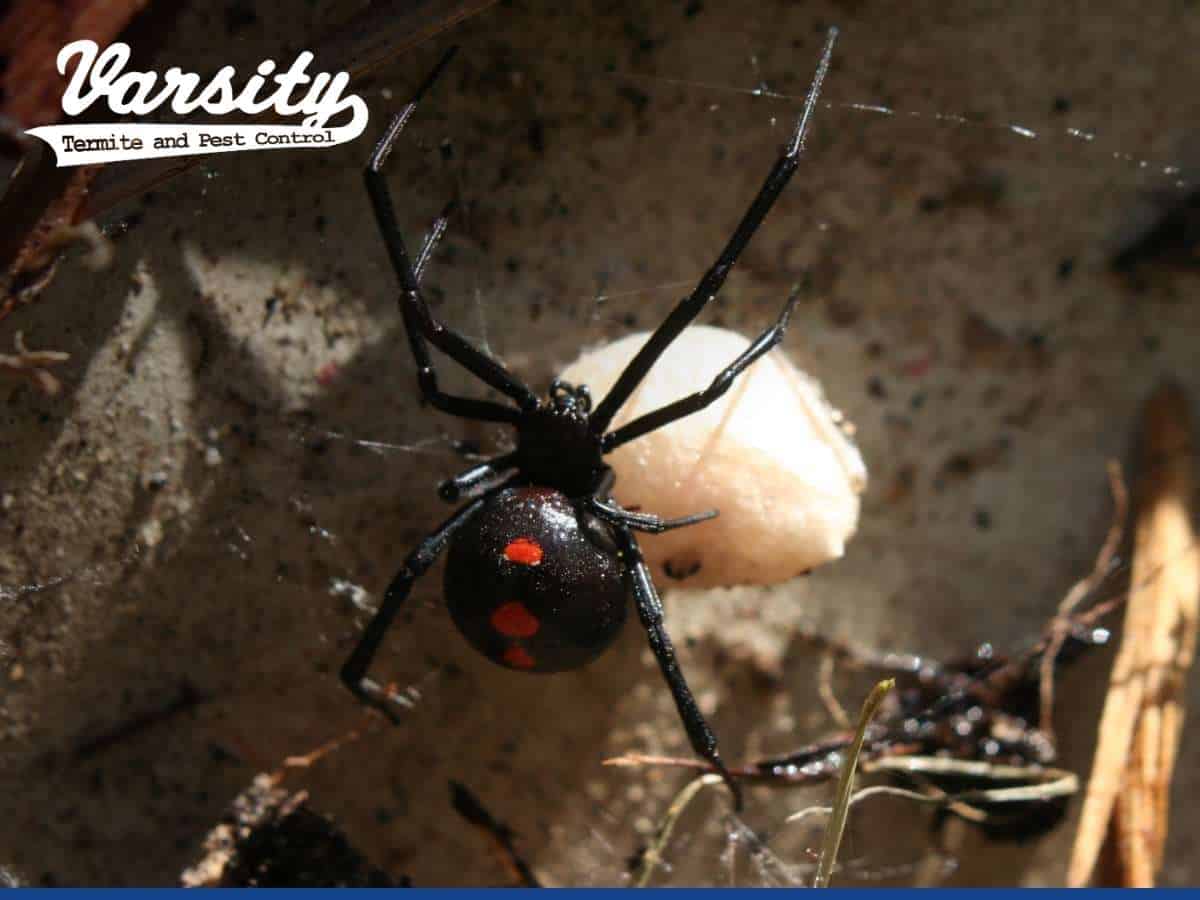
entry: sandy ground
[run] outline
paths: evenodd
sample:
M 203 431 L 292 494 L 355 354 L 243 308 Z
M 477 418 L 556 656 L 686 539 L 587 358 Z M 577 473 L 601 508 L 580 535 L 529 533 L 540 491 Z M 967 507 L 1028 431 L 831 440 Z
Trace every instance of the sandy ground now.
M 742 4 L 697 1 L 584 5 L 502 3 L 452 34 L 464 50 L 396 153 L 390 177 L 413 241 L 449 197 L 464 203 L 429 277 L 438 311 L 541 386 L 583 346 L 654 324 L 709 263 L 767 170 L 797 110 L 828 23 L 843 31 L 804 165 L 706 320 L 755 333 L 797 281 L 806 291 L 784 350 L 816 375 L 855 424 L 872 474 L 860 531 L 845 559 L 806 578 L 765 590 L 668 591 L 669 622 L 694 689 L 732 759 L 785 751 L 832 727 L 818 699 L 808 630 L 878 648 L 953 656 L 987 640 L 1000 650 L 1024 647 L 1091 560 L 1109 522 L 1105 460 L 1125 455 L 1142 399 L 1169 372 L 1199 397 L 1197 273 L 1153 265 L 1132 280 L 1109 272 L 1111 252 L 1178 194 L 1162 168 L 1199 162 L 1188 150 L 1200 104 L 1200 14 L 1186 5 L 1106 2 L 1104 10 L 895 3 Z M 374 115 L 364 139 L 332 151 L 234 154 L 212 161 L 105 218 L 128 223 L 112 268 L 96 275 L 71 258 L 41 299 L 0 326 L 0 346 L 22 329 L 30 346 L 71 352 L 57 400 L 13 381 L 0 384 L 0 856 L 32 884 L 173 884 L 208 829 L 253 775 L 363 723 L 335 674 L 365 620 L 352 598 L 374 602 L 407 549 L 445 514 L 432 488 L 461 466 L 449 439 L 493 445 L 495 433 L 419 409 L 387 264 L 359 180 L 370 142 L 447 41 L 402 58 L 361 90 Z M 401 728 L 371 727 L 366 736 L 289 778 L 376 863 L 421 885 L 502 884 L 505 870 L 450 808 L 447 779 L 459 779 L 515 830 L 533 866 L 555 884 L 616 884 L 683 775 L 600 767 L 622 751 L 685 752 L 682 730 L 637 627 L 588 670 L 545 679 L 506 673 L 475 656 L 450 625 L 432 572 L 378 662 L 382 675 L 423 695 Z M 359 5 L 277 1 L 183 13 L 162 57 L 199 70 L 294 52 Z M 857 877 L 909 883 L 933 846 L 924 812 L 883 800 L 852 822 L 844 854 Z M 1070 823 L 1036 844 L 994 846 L 967 832 L 940 873 L 949 884 L 1060 883 Z M 1103 650 L 1065 675 L 1058 698 L 1063 762 L 1086 773 L 1109 655 Z M 715 799 L 686 819 L 664 883 L 728 883 L 727 843 Z M 797 878 L 807 873 L 816 832 L 781 827 L 785 815 L 827 793 L 754 790 L 745 815 Z M 1196 882 L 1195 811 L 1179 804 L 1163 881 Z M 1174 795 L 1193 798 L 1200 787 L 1194 724 L 1186 734 Z M 754 861 L 738 861 L 735 881 L 755 885 L 767 877 Z M 378 454 L 328 433 L 412 448 Z M 844 678 L 843 701 L 856 706 L 865 684 Z M 897 116 L 853 109 L 853 103 L 893 107 Z M 963 127 L 936 114 L 964 114 L 982 123 Z M 446 383 L 466 389 L 469 381 L 447 365 Z

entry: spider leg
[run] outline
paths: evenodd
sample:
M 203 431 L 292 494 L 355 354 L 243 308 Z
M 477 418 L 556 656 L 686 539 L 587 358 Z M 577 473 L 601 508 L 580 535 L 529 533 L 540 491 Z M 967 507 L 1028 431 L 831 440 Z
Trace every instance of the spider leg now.
M 396 723 L 400 718 L 398 709 L 404 705 L 400 698 L 368 677 L 367 673 L 384 636 L 409 594 L 414 583 L 436 560 L 447 544 L 451 536 L 475 514 L 488 499 L 486 494 L 459 509 L 411 552 L 385 591 L 382 603 L 360 638 L 358 643 L 340 671 L 341 680 L 360 701 L 381 711 Z M 504 485 L 498 485 L 490 494 Z
M 603 452 L 607 453 L 619 446 L 707 407 L 726 393 L 736 378 L 752 364 L 771 350 L 781 342 L 799 293 L 794 291 L 789 297 L 776 323 L 765 331 L 731 364 L 719 373 L 707 388 L 640 416 L 612 432 L 605 434 L 602 440 Z
M 663 607 L 634 535 L 627 526 L 617 525 L 612 528 L 624 560 L 627 577 L 642 623 L 647 632 L 650 645 L 673 696 L 694 752 L 708 761 L 724 779 L 733 796 L 735 809 L 740 810 L 742 806 L 741 790 L 726 768 L 719 753 L 717 740 L 698 707 L 675 657 L 675 651 L 663 623 Z
M 475 495 L 482 490 L 486 490 L 490 484 L 516 466 L 517 452 L 510 453 L 485 461 L 441 483 L 438 488 L 439 497 L 447 502 L 453 503 Z
M 592 497 L 587 501 L 587 509 L 599 518 L 612 525 L 627 527 L 632 530 L 656 534 L 675 529 L 692 525 L 715 518 L 719 513 L 715 509 L 673 519 L 664 519 L 656 515 L 631 512 L 611 502 Z
M 452 200 L 446 206 L 433 224 L 422 245 L 413 269 L 416 280 L 420 282 L 428 263 L 437 244 L 446 231 L 448 224 L 448 218 L 455 205 Z
M 667 348 L 717 294 L 746 246 L 780 195 L 798 166 L 808 128 L 831 57 L 837 29 L 831 28 L 802 112 L 790 141 L 772 169 L 717 260 L 702 278 L 691 295 L 681 301 L 651 335 L 592 414 L 590 426 L 594 434 L 606 432 L 615 415 Z
M 401 133 L 420 101 L 455 52 L 453 48 L 445 54 L 408 104 L 397 113 L 371 155 L 364 173 L 364 180 L 378 226 L 401 287 L 400 304 L 412 354 L 417 366 L 419 383 L 424 396 L 437 409 L 462 417 L 513 424 L 519 417 L 519 411 L 498 403 L 454 396 L 441 392 L 429 349 L 430 343 L 490 386 L 516 401 L 521 410 L 537 407 L 537 396 L 498 362 L 474 347 L 469 341 L 434 317 L 419 287 L 419 273 L 428 257 L 424 251 L 414 267 L 400 231 L 389 189 L 382 170 Z M 428 246 L 429 250 L 445 230 L 445 213 L 435 224 Z

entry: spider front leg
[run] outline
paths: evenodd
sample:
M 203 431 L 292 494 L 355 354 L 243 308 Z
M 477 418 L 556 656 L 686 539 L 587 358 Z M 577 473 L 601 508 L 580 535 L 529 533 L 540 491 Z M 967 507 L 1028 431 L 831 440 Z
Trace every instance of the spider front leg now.
M 360 701 L 381 711 L 396 724 L 400 719 L 398 708 L 404 707 L 400 697 L 367 677 L 367 673 L 383 638 L 409 594 L 414 583 L 433 564 L 444 549 L 452 535 L 478 511 L 490 495 L 506 485 L 502 484 L 458 510 L 413 550 L 386 590 L 381 605 L 363 633 L 356 647 L 341 669 L 340 676 L 343 682 Z
M 830 63 L 837 29 L 831 28 L 802 112 L 788 145 L 773 167 L 721 253 L 690 295 L 681 301 L 651 335 L 592 414 L 589 425 L 595 435 L 606 432 L 614 417 L 666 349 L 717 295 L 733 267 L 798 167 L 811 117 Z
M 740 788 L 726 768 L 719 753 L 717 739 L 699 709 L 676 659 L 673 645 L 663 623 L 663 607 L 634 535 L 628 527 L 617 525 L 613 529 L 619 549 L 624 559 L 626 575 L 641 621 L 647 632 L 650 645 L 672 694 L 694 752 L 708 761 L 724 779 L 733 796 L 735 811 L 742 809 L 742 796 Z
M 534 409 L 538 403 L 537 395 L 498 362 L 475 347 L 462 336 L 435 319 L 419 287 L 419 272 L 429 255 L 423 252 L 415 267 L 409 255 L 399 227 L 390 193 L 382 170 L 400 135 L 426 91 L 430 88 L 455 51 L 451 49 L 442 58 L 411 100 L 392 120 L 385 134 L 372 153 L 364 173 L 364 180 L 379 229 L 401 287 L 400 304 L 411 351 L 417 366 L 419 384 L 425 398 L 436 408 L 453 415 L 480 420 L 515 424 L 519 416 L 518 409 L 489 401 L 455 396 L 441 391 L 429 349 L 430 343 L 490 386 L 513 399 L 522 410 Z M 445 227 L 444 220 L 431 237 L 434 243 Z
M 733 384 L 734 380 L 752 364 L 771 350 L 781 342 L 788 325 L 792 311 L 798 298 L 798 291 L 794 291 L 789 297 L 776 323 L 765 331 L 732 363 L 720 372 L 706 389 L 692 394 L 638 417 L 612 432 L 605 434 L 602 440 L 603 451 L 607 453 L 619 446 L 703 409 L 721 398 Z

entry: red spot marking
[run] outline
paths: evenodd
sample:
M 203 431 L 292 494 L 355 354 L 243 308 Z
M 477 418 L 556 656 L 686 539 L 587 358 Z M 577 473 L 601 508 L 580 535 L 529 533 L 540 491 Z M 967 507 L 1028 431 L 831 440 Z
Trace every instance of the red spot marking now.
M 904 364 L 903 369 L 905 374 L 910 377 L 917 378 L 922 377 L 928 373 L 932 366 L 932 360 L 928 354 L 920 358 L 908 361 Z
M 315 376 L 319 385 L 324 386 L 329 386 L 337 379 L 340 374 L 340 369 L 336 362 L 328 362 L 318 369 Z
M 521 602 L 506 602 L 494 610 L 490 619 L 492 625 L 497 631 L 506 636 L 516 638 L 528 638 L 536 634 L 540 627 L 540 622 Z
M 533 566 L 539 565 L 543 558 L 543 548 L 532 538 L 521 537 L 511 541 L 504 549 L 504 557 L 511 562 Z
M 505 650 L 503 658 L 506 663 L 513 668 L 526 669 L 531 669 L 535 667 L 536 663 L 535 659 L 523 648 L 517 645 L 512 645 Z

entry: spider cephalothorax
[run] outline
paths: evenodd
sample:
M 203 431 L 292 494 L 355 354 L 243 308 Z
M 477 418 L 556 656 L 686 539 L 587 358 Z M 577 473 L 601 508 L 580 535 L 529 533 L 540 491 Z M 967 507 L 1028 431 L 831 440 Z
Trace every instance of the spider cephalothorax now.
M 590 424 L 591 398 L 587 387 L 583 385 L 577 387 L 557 379 L 551 385 L 548 400 L 526 414 L 517 425 L 517 448 L 513 461 L 532 483 L 551 486 L 573 497 L 594 493 L 608 469 L 603 460 L 602 436 L 595 433 Z
M 516 428 L 516 450 L 484 462 L 439 485 L 439 495 L 448 502 L 468 501 L 412 551 L 386 591 L 381 605 L 340 674 L 357 697 L 396 718 L 403 703 L 366 675 L 376 651 L 414 583 L 448 547 L 445 593 L 451 616 L 468 641 L 491 660 L 516 671 L 552 672 L 575 668 L 595 658 L 614 640 L 625 620 L 630 596 L 673 696 L 693 749 L 724 776 L 740 806 L 740 793 L 721 760 L 716 741 L 684 679 L 663 622 L 663 608 L 634 534 L 689 526 L 717 515 L 713 511 L 671 520 L 622 508 L 611 498 L 614 476 L 602 457 L 619 446 L 706 407 L 724 394 L 738 375 L 782 340 L 796 296 L 789 297 L 778 319 L 718 375 L 708 387 L 610 430 L 613 419 L 664 351 L 718 293 L 734 264 L 797 168 L 809 122 L 831 56 L 836 30 L 831 30 L 802 113 L 792 137 L 720 255 L 689 296 L 681 301 L 648 340 L 595 408 L 587 388 L 556 380 L 543 401 L 500 363 L 434 318 L 421 292 L 419 279 L 448 222 L 445 213 L 436 221 L 415 261 L 409 256 L 382 173 L 384 163 L 418 103 L 454 52 L 447 53 L 408 105 L 395 116 L 370 159 L 364 176 L 376 217 L 401 288 L 400 306 L 423 397 L 436 409 L 465 418 L 505 424 Z M 440 390 L 430 351 L 431 344 L 510 400 L 512 404 L 454 396 Z

